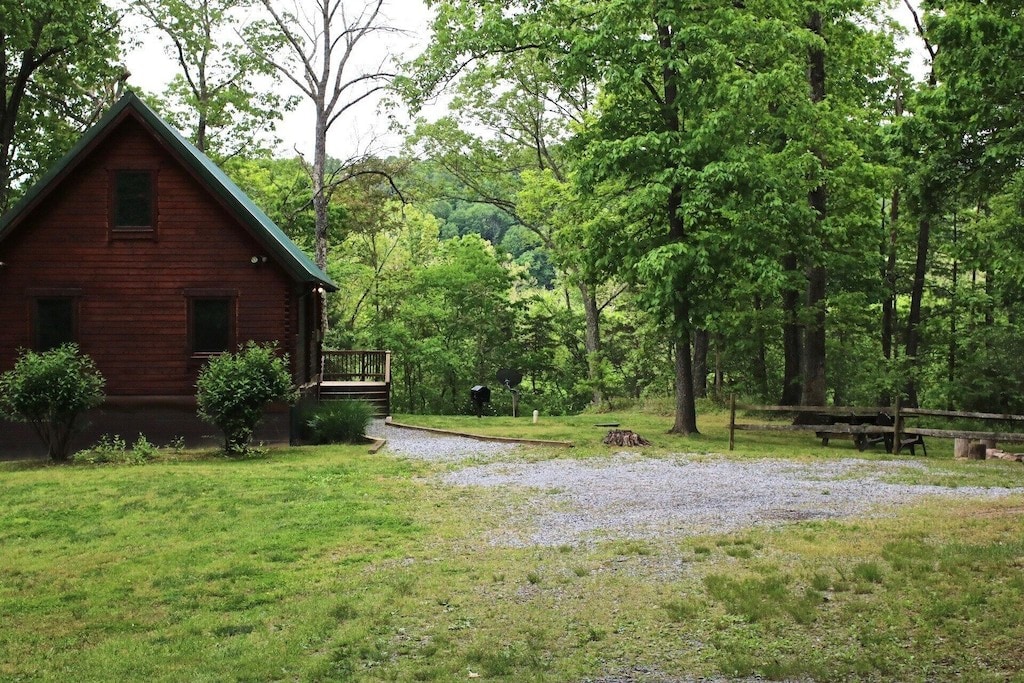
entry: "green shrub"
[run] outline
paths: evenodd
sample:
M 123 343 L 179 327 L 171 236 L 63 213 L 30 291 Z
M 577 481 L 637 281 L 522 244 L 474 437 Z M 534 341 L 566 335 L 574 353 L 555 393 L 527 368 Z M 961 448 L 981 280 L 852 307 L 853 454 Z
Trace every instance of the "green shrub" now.
M 151 443 L 140 433 L 138 438 L 131 448 L 129 449 L 125 440 L 119 435 L 103 435 L 97 444 L 88 449 L 77 452 L 71 458 L 73 462 L 80 464 L 143 464 L 155 457 L 159 449 Z
M 263 345 L 248 341 L 236 354 L 223 354 L 212 359 L 201 369 L 197 383 L 197 403 L 199 416 L 223 431 L 225 438 L 224 451 L 230 454 L 243 454 L 248 452 L 251 438 L 263 415 L 264 410 L 272 403 L 281 401 L 290 403 L 297 397 L 287 367 L 286 359 L 277 355 L 273 344 Z
M 0 376 L 0 411 L 14 419 L 30 423 L 45 444 L 52 460 L 65 460 L 68 456 L 71 438 L 77 430 L 79 415 L 103 402 L 104 379 L 90 357 L 80 353 L 76 344 L 66 344 L 45 352 L 24 351 L 13 369 Z
M 374 415 L 373 407 L 368 402 L 357 400 L 340 400 L 321 403 L 312 412 L 305 422 L 310 440 L 315 444 L 338 443 L 353 443 L 364 437 L 367 427 Z
M 132 451 L 137 457 L 143 460 L 152 460 L 157 454 L 160 448 L 148 441 L 142 433 L 140 433 L 135 443 L 133 444 Z

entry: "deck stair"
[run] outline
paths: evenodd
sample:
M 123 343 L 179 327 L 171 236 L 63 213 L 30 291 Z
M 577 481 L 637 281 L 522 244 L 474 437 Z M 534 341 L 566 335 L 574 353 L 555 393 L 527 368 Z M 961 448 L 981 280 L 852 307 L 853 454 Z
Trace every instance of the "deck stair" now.
M 391 360 L 391 352 L 380 350 L 324 350 L 322 354 L 320 380 L 318 384 L 318 400 L 365 400 L 373 405 L 377 416 L 390 416 Z

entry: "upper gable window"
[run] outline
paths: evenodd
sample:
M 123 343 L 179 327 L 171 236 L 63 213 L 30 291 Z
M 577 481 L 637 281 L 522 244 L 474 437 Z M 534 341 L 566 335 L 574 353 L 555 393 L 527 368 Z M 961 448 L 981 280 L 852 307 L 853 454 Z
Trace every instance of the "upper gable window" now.
M 151 233 L 155 227 L 155 206 L 154 175 L 150 170 L 124 169 L 113 172 L 113 189 L 111 227 L 113 231 L 125 233 Z

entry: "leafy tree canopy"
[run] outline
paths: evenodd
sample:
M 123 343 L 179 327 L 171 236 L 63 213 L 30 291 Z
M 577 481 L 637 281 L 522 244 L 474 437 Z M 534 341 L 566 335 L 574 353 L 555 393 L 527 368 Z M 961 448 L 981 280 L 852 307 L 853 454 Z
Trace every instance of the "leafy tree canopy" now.
M 101 0 L 0 0 L 0 150 L 0 213 L 7 209 L 27 184 L 48 168 L 70 148 L 84 129 L 101 116 L 116 98 L 127 74 L 119 64 L 119 17 Z

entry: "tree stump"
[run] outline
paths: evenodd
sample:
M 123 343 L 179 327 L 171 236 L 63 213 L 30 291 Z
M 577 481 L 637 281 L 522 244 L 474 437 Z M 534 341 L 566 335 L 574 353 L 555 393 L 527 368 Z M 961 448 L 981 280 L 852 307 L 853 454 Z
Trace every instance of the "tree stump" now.
M 986 459 L 987 449 L 987 445 L 983 442 L 971 442 L 970 447 L 969 445 L 968 459 L 975 460 L 982 460 Z
M 958 459 L 969 459 L 970 440 L 968 438 L 956 437 L 954 441 L 954 457 Z
M 603 440 L 603 443 L 608 445 L 627 446 L 634 447 L 651 445 L 651 443 L 638 434 L 630 430 L 624 430 L 612 429 Z

